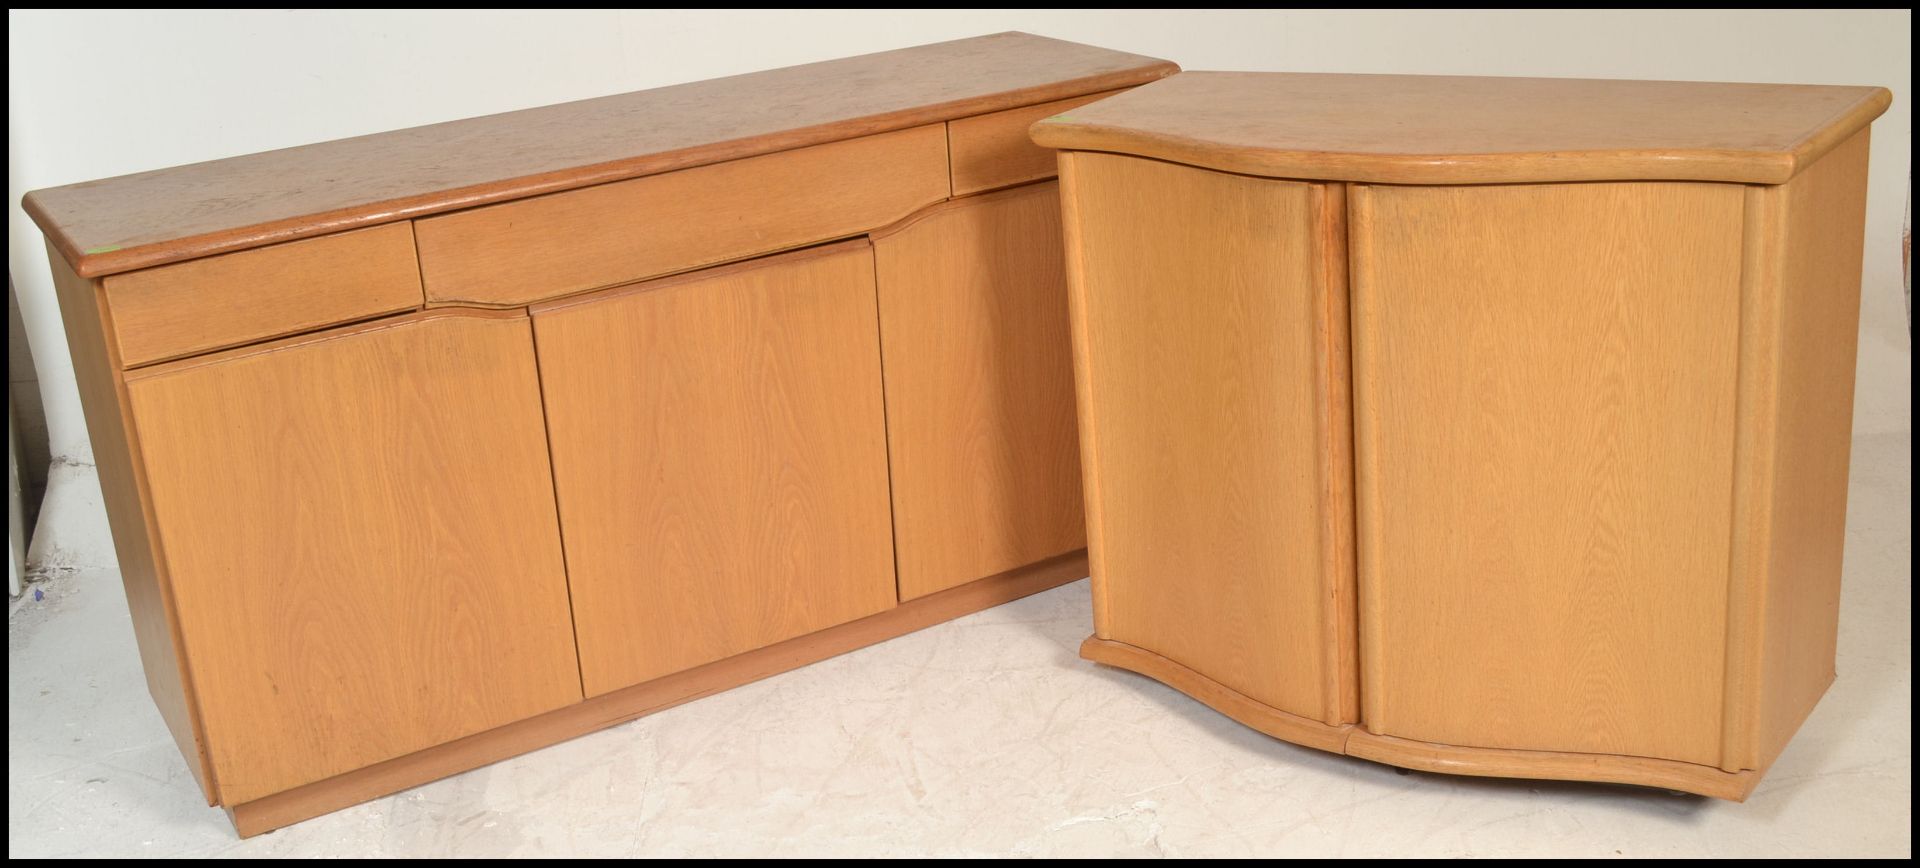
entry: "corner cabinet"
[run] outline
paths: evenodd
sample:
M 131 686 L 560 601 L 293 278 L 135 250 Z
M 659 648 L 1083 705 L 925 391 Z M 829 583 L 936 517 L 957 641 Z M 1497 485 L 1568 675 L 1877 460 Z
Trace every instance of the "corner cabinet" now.
M 1153 676 L 1274 737 L 1407 767 L 1464 774 L 1621 781 L 1744 800 L 1833 679 L 1870 122 L 1889 104 L 1882 88 L 1395 76 L 1185 73 L 1036 123 L 1033 138 L 1060 151 L 1096 623 L 1082 655 Z
M 248 836 L 599 729 L 1086 576 L 1053 157 L 1024 137 L 1033 120 L 1175 72 L 1168 62 L 1014 32 L 217 161 L 29 193 L 23 205 L 44 230 L 149 690 L 206 796 Z

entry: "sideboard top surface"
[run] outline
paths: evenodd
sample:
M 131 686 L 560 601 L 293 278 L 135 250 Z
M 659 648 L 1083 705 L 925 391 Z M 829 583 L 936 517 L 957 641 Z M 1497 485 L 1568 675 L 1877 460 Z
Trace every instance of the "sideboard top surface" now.
M 28 192 L 23 207 L 81 276 L 93 277 L 413 217 L 817 144 L 1134 85 L 1178 71 L 1172 62 L 1017 32 L 1009 32 L 380 133 Z
M 1575 79 L 1294 73 L 1184 72 L 1036 123 L 1031 134 L 1037 143 L 1054 148 L 1120 152 L 1257 176 L 1400 184 L 1528 183 L 1609 180 L 1688 180 L 1780 184 L 1886 111 L 1892 94 L 1878 87 Z

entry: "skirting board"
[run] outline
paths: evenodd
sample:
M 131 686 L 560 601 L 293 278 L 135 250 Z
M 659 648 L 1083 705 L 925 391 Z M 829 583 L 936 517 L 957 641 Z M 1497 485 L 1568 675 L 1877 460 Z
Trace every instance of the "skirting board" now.
M 1075 581 L 1088 575 L 1086 552 L 1081 550 L 914 600 L 872 616 L 589 699 L 578 704 L 256 800 L 226 808 L 240 837 L 249 837 L 584 735 L 678 705 Z

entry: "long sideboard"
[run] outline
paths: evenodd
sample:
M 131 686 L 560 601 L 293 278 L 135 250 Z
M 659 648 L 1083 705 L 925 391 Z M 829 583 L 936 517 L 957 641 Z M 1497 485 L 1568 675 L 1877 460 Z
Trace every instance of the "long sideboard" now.
M 44 233 L 149 688 L 204 793 L 246 836 L 451 774 L 1086 576 L 1065 280 L 1053 155 L 1026 138 L 1033 121 L 1177 71 L 1165 61 L 1019 33 L 1006 33 L 305 146 L 30 192 L 23 204 Z

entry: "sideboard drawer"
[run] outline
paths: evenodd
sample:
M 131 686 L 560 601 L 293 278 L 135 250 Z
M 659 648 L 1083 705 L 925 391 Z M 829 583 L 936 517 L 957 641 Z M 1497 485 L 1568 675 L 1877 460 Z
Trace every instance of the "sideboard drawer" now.
M 122 365 L 131 367 L 414 308 L 423 301 L 411 227 L 403 222 L 270 246 L 106 277 L 103 283 Z
M 861 233 L 902 218 L 949 195 L 945 125 L 930 125 L 629 180 L 421 220 L 416 225 L 427 296 L 431 301 L 515 305 Z
M 949 123 L 949 141 L 952 152 L 951 167 L 952 191 L 955 196 L 1056 176 L 1056 151 L 1033 143 L 1028 132 L 1033 123 L 1122 92 L 1115 90 L 954 120 Z

